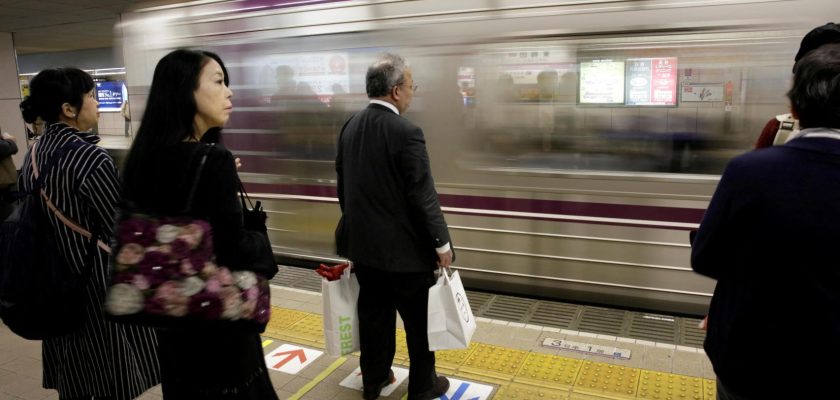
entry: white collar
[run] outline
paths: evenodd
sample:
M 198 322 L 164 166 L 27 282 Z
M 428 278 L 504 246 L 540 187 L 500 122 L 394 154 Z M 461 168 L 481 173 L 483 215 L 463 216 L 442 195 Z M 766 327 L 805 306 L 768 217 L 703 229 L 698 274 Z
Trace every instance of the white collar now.
M 803 137 L 819 137 L 836 139 L 840 140 L 840 129 L 824 128 L 808 128 L 800 130 L 797 134 L 796 138 Z
M 370 102 L 372 104 L 376 104 L 388 107 L 390 109 L 395 113 L 400 116 L 400 114 L 396 106 L 388 102 L 381 100 L 375 99 L 371 99 Z

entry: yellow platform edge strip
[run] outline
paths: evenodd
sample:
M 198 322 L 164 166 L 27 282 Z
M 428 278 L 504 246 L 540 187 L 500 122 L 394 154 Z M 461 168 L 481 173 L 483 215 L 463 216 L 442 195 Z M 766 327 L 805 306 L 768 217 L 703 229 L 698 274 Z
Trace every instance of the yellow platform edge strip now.
M 509 374 L 463 365 L 476 350 L 478 345 L 494 348 L 506 349 L 506 347 L 474 342 L 468 349 L 451 351 L 467 352 L 465 356 L 460 357 L 460 363 L 446 362 L 446 369 L 452 371 L 454 376 L 478 380 L 499 386 L 495 394 L 507 387 L 528 384 L 533 385 L 537 382 L 517 381 L 517 375 L 525 365 L 528 357 L 524 358 L 513 373 Z M 559 387 L 550 384 L 542 385 L 542 390 L 566 393 L 570 398 L 581 397 L 607 399 L 644 399 L 648 396 L 640 395 L 638 386 L 639 380 L 637 379 L 637 386 L 634 393 L 621 394 L 596 391 L 592 392 L 583 387 L 575 389 L 575 385 L 558 385 Z M 302 338 L 297 336 L 309 336 L 284 333 L 286 330 L 298 333 L 293 326 L 312 316 L 320 318 L 319 314 L 272 306 L 272 317 L 287 312 L 297 315 L 293 322 L 282 328 L 276 327 L 267 331 L 262 335 L 284 340 L 291 340 L 296 342 L 305 341 L 307 345 L 313 345 L 308 338 Z M 298 400 L 323 380 L 346 361 L 346 357 L 341 357 L 304 386 L 288 400 Z M 662 372 L 662 374 L 699 380 L 704 383 L 703 397 L 707 399 L 714 398 L 714 391 L 706 390 L 707 385 L 715 389 L 715 380 Z M 401 354 L 399 342 L 394 363 L 398 363 L 397 358 L 407 360 L 407 354 Z M 640 375 L 645 372 L 658 373 L 658 371 L 629 367 L 622 367 L 638 371 Z M 405 334 L 401 329 L 397 329 L 398 339 L 404 340 Z M 313 347 L 325 348 L 322 340 Z M 262 347 L 266 347 L 273 340 L 265 340 Z M 610 364 L 587 360 L 591 363 L 612 365 Z M 559 355 L 552 355 L 550 357 L 567 358 Z M 570 360 L 583 362 L 588 361 L 568 358 Z M 525 350 L 510 349 L 519 353 Z M 531 354 L 543 354 L 541 353 L 525 352 Z M 530 399 L 529 395 L 522 399 Z M 401 399 L 406 400 L 407 394 Z M 301 318 L 301 314 L 307 314 Z

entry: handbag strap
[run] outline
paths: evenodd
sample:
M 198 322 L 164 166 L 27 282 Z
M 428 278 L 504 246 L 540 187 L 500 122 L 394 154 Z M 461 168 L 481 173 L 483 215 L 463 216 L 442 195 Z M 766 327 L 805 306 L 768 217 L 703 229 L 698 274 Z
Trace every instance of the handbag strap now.
M 68 217 L 61 211 L 57 208 L 43 189 L 46 175 L 50 174 L 57 165 L 59 160 L 64 157 L 69 149 L 76 149 L 81 147 L 81 143 L 71 140 L 57 149 L 55 153 L 47 162 L 44 169 L 39 173 L 36 160 L 36 146 L 41 142 L 36 142 L 31 149 L 30 158 L 33 175 L 36 179 L 30 194 L 39 193 L 50 211 L 66 226 L 75 232 L 90 240 L 96 239 L 96 245 L 103 250 L 110 254 L 111 250 L 110 246 L 98 239 L 99 234 L 94 235 L 89 231 L 85 229 Z
M 451 280 L 450 275 L 453 273 L 449 267 L 445 267 L 447 268 L 437 268 L 436 273 L 438 277 L 442 276 L 444 279 L 445 285 L 449 285 Z
M 184 215 L 190 215 L 192 209 L 194 197 L 196 192 L 202 171 L 209 153 L 216 143 L 209 143 L 199 148 L 196 152 L 199 153 L 205 150 L 201 156 L 195 175 L 191 183 L 184 212 Z
M 239 192 L 242 208 L 244 210 L 248 209 L 247 205 L 250 205 L 250 209 L 255 209 L 254 203 L 251 200 L 246 190 L 245 189 L 244 185 L 240 180 L 240 185 Z M 257 204 L 258 208 L 260 203 L 258 200 Z M 247 199 L 247 204 L 246 202 Z

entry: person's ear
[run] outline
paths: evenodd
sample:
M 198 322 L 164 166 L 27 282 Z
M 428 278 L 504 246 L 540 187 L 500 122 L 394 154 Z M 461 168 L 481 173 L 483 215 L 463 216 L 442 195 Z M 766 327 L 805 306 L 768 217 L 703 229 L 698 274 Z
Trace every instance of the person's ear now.
M 397 85 L 399 86 L 394 86 L 391 91 L 390 95 L 393 100 L 396 101 L 400 100 L 401 96 L 400 90 L 401 86 Z
M 77 116 L 75 109 L 70 104 L 65 102 L 66 103 L 63 103 L 61 107 L 62 109 L 62 113 L 66 118 L 71 119 L 75 119 Z

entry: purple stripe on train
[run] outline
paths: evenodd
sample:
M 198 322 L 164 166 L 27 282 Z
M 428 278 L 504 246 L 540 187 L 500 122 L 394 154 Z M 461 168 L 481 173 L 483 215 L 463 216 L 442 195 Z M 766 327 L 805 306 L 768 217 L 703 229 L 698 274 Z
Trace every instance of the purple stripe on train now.
M 545 200 L 440 194 L 441 206 L 476 210 L 475 215 L 495 216 L 489 213 L 480 213 L 484 210 L 531 213 L 587 217 L 625 219 L 677 223 L 699 224 L 705 210 L 701 209 L 653 206 Z M 321 197 L 337 197 L 336 188 L 332 186 L 247 183 L 245 188 L 252 192 Z M 650 225 L 627 223 L 593 222 L 603 224 L 629 226 L 650 226 Z M 530 217 L 521 217 L 527 219 L 545 220 L 550 218 Z M 675 229 L 689 229 L 680 227 Z

